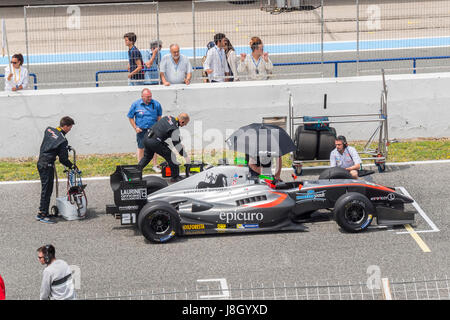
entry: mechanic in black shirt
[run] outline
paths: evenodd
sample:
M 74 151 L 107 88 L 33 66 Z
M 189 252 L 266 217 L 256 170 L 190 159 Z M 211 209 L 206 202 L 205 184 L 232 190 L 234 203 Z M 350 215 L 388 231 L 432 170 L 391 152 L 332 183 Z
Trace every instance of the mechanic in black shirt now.
M 186 113 L 182 113 L 177 116 L 179 117 L 167 116 L 163 117 L 153 125 L 148 134 L 144 139 L 144 157 L 139 161 L 138 165 L 141 170 L 143 170 L 153 157 L 155 153 L 159 154 L 168 162 L 172 175 L 171 182 L 177 182 L 182 179 L 179 175 L 179 165 L 176 160 L 176 155 L 171 150 L 165 141 L 170 137 L 179 154 L 185 158 L 187 163 L 191 163 L 188 154 L 184 151 L 179 130 L 180 127 L 186 126 L 190 119 Z
M 56 128 L 51 127 L 47 127 L 44 133 L 44 137 L 40 149 L 39 160 L 38 158 L 37 166 L 41 182 L 41 191 L 39 212 L 35 219 L 38 221 L 51 224 L 56 223 L 49 218 L 49 208 L 51 195 L 53 190 L 54 180 L 54 165 L 57 156 L 60 162 L 65 166 L 71 169 L 74 167 L 68 156 L 69 146 L 65 136 L 71 129 L 74 124 L 74 120 L 67 116 L 60 119 L 60 126 Z

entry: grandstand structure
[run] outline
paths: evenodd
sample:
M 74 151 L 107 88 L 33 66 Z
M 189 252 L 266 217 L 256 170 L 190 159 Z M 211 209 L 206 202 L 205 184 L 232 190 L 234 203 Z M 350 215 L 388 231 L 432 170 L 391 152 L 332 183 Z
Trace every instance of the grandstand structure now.
M 223 0 L 193 0 L 189 1 L 127 1 L 90 4 L 86 1 L 45 1 L 46 5 L 39 5 L 42 1 L 26 1 L 32 5 L 9 7 L 3 9 L 1 18 L 5 19 L 10 54 L 21 52 L 25 58 L 25 67 L 34 75 L 37 89 L 127 85 L 127 51 L 122 36 L 127 32 L 136 32 L 138 39 L 136 45 L 141 50 L 149 50 L 149 42 L 159 38 L 163 43 L 163 54 L 167 54 L 170 43 L 179 43 L 183 53 L 190 58 L 195 69 L 193 82 L 201 82 L 201 58 L 206 52 L 206 45 L 217 32 L 225 33 L 238 53 L 250 53 L 249 41 L 252 36 L 258 36 L 263 40 L 265 48 L 275 66 L 272 79 L 291 79 L 320 77 L 353 76 L 378 74 L 383 67 L 387 74 L 449 71 L 450 59 L 448 52 L 450 45 L 450 1 L 438 0 L 403 0 L 399 1 L 373 0 L 316 0 L 296 1 L 303 4 L 297 8 L 287 1 L 263 0 L 238 4 Z M 7 57 L 0 57 L 0 65 L 7 65 Z

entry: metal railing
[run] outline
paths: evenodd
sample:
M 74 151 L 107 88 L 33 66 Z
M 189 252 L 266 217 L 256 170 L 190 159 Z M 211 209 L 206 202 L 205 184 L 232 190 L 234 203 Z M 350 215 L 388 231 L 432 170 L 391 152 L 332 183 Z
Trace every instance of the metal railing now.
M 353 60 L 335 60 L 325 61 L 299 62 L 277 63 L 273 63 L 274 66 L 284 67 L 291 66 L 314 65 L 320 65 L 324 64 L 327 65 L 334 64 L 334 77 L 339 77 L 339 65 L 342 64 L 356 63 L 360 62 L 365 63 L 384 62 L 403 61 L 413 61 L 412 71 L 413 75 L 417 73 L 417 60 L 422 60 L 450 59 L 450 56 L 431 56 L 429 57 L 407 57 L 395 58 L 375 59 Z M 102 74 L 120 73 L 129 72 L 126 70 L 101 70 L 96 72 L 95 77 L 95 83 L 96 87 L 99 87 L 99 75 Z M 195 70 L 203 70 L 203 66 L 197 66 L 192 68 Z M 154 71 L 157 69 L 146 69 L 143 71 Z M 272 78 L 277 75 L 276 74 L 271 76 Z
M 33 73 L 29 73 L 29 77 L 30 75 L 33 79 L 34 86 L 34 90 L 37 90 L 37 75 Z M 0 74 L 0 78 L 4 78 L 5 76 L 4 74 Z

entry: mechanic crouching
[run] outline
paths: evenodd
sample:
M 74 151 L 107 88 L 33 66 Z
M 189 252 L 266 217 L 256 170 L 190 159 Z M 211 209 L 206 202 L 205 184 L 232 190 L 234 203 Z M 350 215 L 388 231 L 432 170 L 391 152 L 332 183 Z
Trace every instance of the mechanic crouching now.
M 335 149 L 331 151 L 330 158 L 330 167 L 338 167 L 345 168 L 350 174 L 354 179 L 358 179 L 358 171 L 361 167 L 361 160 L 356 149 L 348 145 L 347 141 L 345 136 L 337 136 L 335 140 Z
M 44 133 L 44 137 L 40 149 L 39 160 L 38 158 L 37 166 L 41 182 L 41 191 L 39 211 L 35 219 L 44 223 L 52 224 L 56 222 L 49 218 L 49 208 L 54 182 L 54 174 L 56 157 L 58 157 L 60 162 L 65 166 L 72 169 L 73 165 L 68 156 L 69 147 L 68 142 L 65 136 L 71 129 L 75 123 L 73 119 L 67 116 L 60 119 L 60 126 L 56 128 L 51 127 L 47 127 Z
M 165 141 L 170 138 L 177 149 L 179 149 L 178 153 L 185 158 L 187 163 L 191 162 L 181 143 L 181 138 L 179 128 L 187 125 L 190 119 L 187 113 L 182 113 L 177 116 L 179 117 L 167 116 L 163 117 L 152 126 L 144 140 L 144 157 L 139 161 L 138 166 L 142 171 L 149 162 L 150 162 L 154 155 L 156 153 L 163 157 L 168 163 L 171 170 L 172 176 L 170 180 L 172 182 L 177 182 L 183 179 L 179 175 L 179 165 L 176 160 L 176 155 L 171 150 Z M 177 148 L 178 144 L 182 149 Z

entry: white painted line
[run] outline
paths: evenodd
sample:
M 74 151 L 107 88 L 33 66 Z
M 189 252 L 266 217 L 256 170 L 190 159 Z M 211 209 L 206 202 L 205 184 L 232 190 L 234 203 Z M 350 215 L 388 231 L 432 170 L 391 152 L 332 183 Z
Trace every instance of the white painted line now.
M 431 230 L 418 231 L 414 231 L 417 233 L 422 232 L 420 233 L 429 232 L 438 232 L 440 231 L 430 218 L 427 215 L 419 205 L 404 187 L 398 187 L 395 189 L 397 189 L 401 190 L 404 195 L 409 197 L 415 201 L 412 204 L 422 217 L 428 224 L 431 228 Z M 408 233 L 410 232 L 397 232 L 397 234 L 403 234 Z
M 219 282 L 222 292 L 222 294 L 218 295 L 212 295 L 200 296 L 200 299 L 229 299 L 230 297 L 230 291 L 229 291 L 227 282 L 225 278 L 220 278 L 218 279 L 200 279 L 196 281 L 199 282 Z

